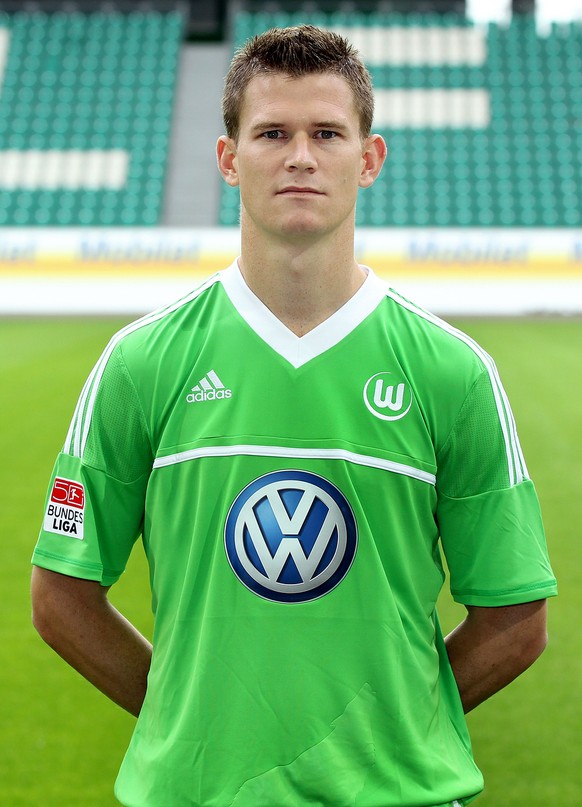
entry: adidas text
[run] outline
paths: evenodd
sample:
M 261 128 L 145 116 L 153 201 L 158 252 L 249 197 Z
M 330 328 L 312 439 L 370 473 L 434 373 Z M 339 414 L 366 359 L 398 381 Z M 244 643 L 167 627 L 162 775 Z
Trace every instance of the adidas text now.
M 215 400 L 232 398 L 232 390 L 228 389 L 222 389 L 212 390 L 205 390 L 189 393 L 186 397 L 187 402 L 190 403 Z
M 210 370 L 207 374 L 200 379 L 199 383 L 192 387 L 191 391 L 186 397 L 187 403 L 193 403 L 227 399 L 232 397 L 232 390 L 227 388 L 220 379 L 214 370 Z

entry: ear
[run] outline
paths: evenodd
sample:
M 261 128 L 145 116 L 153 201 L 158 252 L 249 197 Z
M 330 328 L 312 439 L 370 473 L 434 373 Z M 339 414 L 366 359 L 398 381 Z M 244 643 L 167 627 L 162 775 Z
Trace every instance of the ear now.
M 216 149 L 217 153 L 217 161 L 219 170 L 223 178 L 229 186 L 236 187 L 239 183 L 236 160 L 236 144 L 234 140 L 223 134 L 218 140 Z
M 373 184 L 380 172 L 387 156 L 387 147 L 383 138 L 379 134 L 375 134 L 368 137 L 364 142 L 362 157 L 363 162 L 362 171 L 360 177 L 359 186 L 363 188 L 369 187 Z

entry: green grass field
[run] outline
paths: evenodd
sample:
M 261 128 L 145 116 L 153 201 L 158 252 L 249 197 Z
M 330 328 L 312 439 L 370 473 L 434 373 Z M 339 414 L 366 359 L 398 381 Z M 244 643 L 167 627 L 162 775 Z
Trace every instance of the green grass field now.
M 113 807 L 112 784 L 134 721 L 96 692 L 42 643 L 31 628 L 29 598 L 30 557 L 41 519 L 45 491 L 53 460 L 61 447 L 81 384 L 112 333 L 128 320 L 105 320 L 0 319 L 0 447 L 3 460 L 0 472 L 0 538 L 2 542 L 0 646 L 0 806 L 11 807 Z M 560 584 L 560 597 L 550 603 L 550 646 L 540 661 L 517 681 L 469 716 L 476 757 L 486 777 L 486 793 L 474 803 L 480 807 L 547 807 L 554 804 L 582 805 L 582 774 L 580 770 L 582 655 L 582 588 L 580 584 L 582 500 L 582 320 L 472 320 L 455 323 L 471 334 L 496 358 L 517 419 L 524 451 L 541 499 L 553 564 Z M 112 591 L 112 600 L 147 635 L 151 630 L 145 563 L 136 550 L 127 573 Z M 441 617 L 446 629 L 462 618 L 463 610 L 443 596 Z

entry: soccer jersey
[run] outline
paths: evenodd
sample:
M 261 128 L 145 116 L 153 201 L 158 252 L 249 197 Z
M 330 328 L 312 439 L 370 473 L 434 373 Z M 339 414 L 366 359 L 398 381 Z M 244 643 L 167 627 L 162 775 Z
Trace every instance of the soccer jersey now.
M 440 631 L 435 605 L 444 580 L 441 547 L 448 563 L 453 597 L 466 605 L 499 606 L 544 598 L 556 593 L 535 491 L 525 466 L 508 402 L 492 359 L 467 336 L 399 296 L 369 271 L 365 283 L 341 309 L 304 337 L 296 337 L 250 292 L 235 263 L 179 302 L 128 325 L 111 340 L 84 387 L 49 488 L 44 523 L 32 562 L 55 571 L 112 585 L 121 575 L 135 540 L 141 533 L 150 568 L 155 620 L 152 663 L 145 701 L 115 787 L 118 799 L 129 807 L 293 807 L 310 804 L 332 807 L 418 807 L 468 803 L 482 788 L 482 777 L 473 760 L 462 708 Z

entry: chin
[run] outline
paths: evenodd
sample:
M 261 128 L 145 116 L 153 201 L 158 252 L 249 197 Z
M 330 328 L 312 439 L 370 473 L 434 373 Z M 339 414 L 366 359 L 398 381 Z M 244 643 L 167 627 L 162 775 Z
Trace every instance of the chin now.
M 282 223 L 280 230 L 284 235 L 309 236 L 313 236 L 322 235 L 330 229 L 320 221 L 304 218 L 295 218 Z

